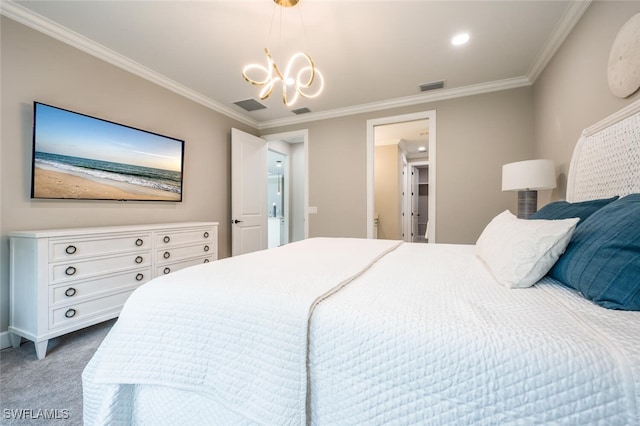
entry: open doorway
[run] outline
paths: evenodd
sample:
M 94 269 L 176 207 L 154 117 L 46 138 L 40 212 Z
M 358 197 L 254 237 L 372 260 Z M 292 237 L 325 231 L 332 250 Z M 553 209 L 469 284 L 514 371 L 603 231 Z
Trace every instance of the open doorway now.
M 435 110 L 417 113 L 376 119 L 367 121 L 367 238 L 400 239 L 413 242 L 436 242 L 435 157 L 436 135 Z
M 269 149 L 267 163 L 268 167 L 267 186 L 268 228 L 267 226 L 268 244 L 268 248 L 274 248 L 289 243 L 288 229 L 289 217 L 288 192 L 285 188 L 285 182 L 288 182 L 288 168 L 289 155 Z
M 405 235 L 404 241 L 420 243 L 425 243 L 429 241 L 429 190 L 429 163 L 428 159 L 425 160 L 409 161 L 409 172 L 406 184 L 410 192 L 410 199 L 408 203 L 408 208 L 410 213 L 409 217 L 405 217 L 406 227 L 408 231 Z
M 306 129 L 297 131 L 261 136 L 267 141 L 269 153 L 269 174 L 268 178 L 269 186 L 268 194 L 269 221 L 268 234 L 269 248 L 308 238 L 308 212 L 306 207 L 308 203 L 308 132 Z M 279 168 L 277 161 L 281 161 Z

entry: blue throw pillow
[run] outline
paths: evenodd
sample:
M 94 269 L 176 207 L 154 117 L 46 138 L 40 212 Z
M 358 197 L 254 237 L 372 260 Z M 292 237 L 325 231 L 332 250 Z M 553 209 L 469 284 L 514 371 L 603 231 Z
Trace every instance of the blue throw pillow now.
M 592 214 L 603 207 L 618 199 L 618 195 L 613 197 L 605 199 L 592 200 L 574 203 L 569 203 L 565 201 L 558 201 L 547 204 L 529 218 L 531 219 L 564 219 L 577 217 L 580 218 L 579 226 Z
M 549 273 L 550 276 L 568 286 L 577 290 L 590 300 L 603 307 L 613 309 L 640 311 L 640 194 L 632 194 L 606 205 L 587 218 L 581 226 L 577 228 L 565 252 L 559 259 Z

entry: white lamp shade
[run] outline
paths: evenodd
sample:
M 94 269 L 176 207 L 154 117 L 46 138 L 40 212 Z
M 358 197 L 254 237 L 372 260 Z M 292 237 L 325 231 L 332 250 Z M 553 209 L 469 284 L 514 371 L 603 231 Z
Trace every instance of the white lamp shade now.
M 502 176 L 502 191 L 534 190 L 551 189 L 556 187 L 556 179 L 555 168 L 553 160 L 539 159 L 537 160 L 530 160 L 511 163 L 503 165 Z

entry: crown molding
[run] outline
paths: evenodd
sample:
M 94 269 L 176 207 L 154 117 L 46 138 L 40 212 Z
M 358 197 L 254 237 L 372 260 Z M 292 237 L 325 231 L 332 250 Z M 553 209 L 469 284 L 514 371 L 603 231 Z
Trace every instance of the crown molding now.
M 161 74 L 83 36 L 44 17 L 10 0 L 1 0 L 0 5 L 0 14 L 91 55 L 165 88 L 175 93 L 238 121 L 257 128 L 258 122 L 228 107 L 217 102 L 197 91 L 191 89 Z
M 429 93 L 364 104 L 315 113 L 310 113 L 300 117 L 296 117 L 260 122 L 257 127 L 260 130 L 289 125 L 341 117 L 420 104 L 498 91 L 523 87 L 531 86 L 531 81 L 525 76 L 448 89 L 442 89 Z
M 553 32 L 545 44 L 527 75 L 508 79 L 449 89 L 440 89 L 434 92 L 335 109 L 288 118 L 259 122 L 171 79 L 42 16 L 10 0 L 0 0 L 0 14 L 127 71 L 235 120 L 253 127 L 259 130 L 347 116 L 432 102 L 528 86 L 532 85 L 546 66 L 588 7 L 592 0 L 571 1 Z
M 533 85 L 562 44 L 571 32 L 591 3 L 591 0 L 579 0 L 577 1 L 571 1 L 551 34 L 526 75 Z

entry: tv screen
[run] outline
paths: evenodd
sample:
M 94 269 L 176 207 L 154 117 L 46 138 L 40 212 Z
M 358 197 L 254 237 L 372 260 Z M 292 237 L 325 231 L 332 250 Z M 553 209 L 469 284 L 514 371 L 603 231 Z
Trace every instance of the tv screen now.
M 184 141 L 82 114 L 34 101 L 33 148 L 31 197 L 37 199 L 61 199 L 155 201 L 182 201 Z

